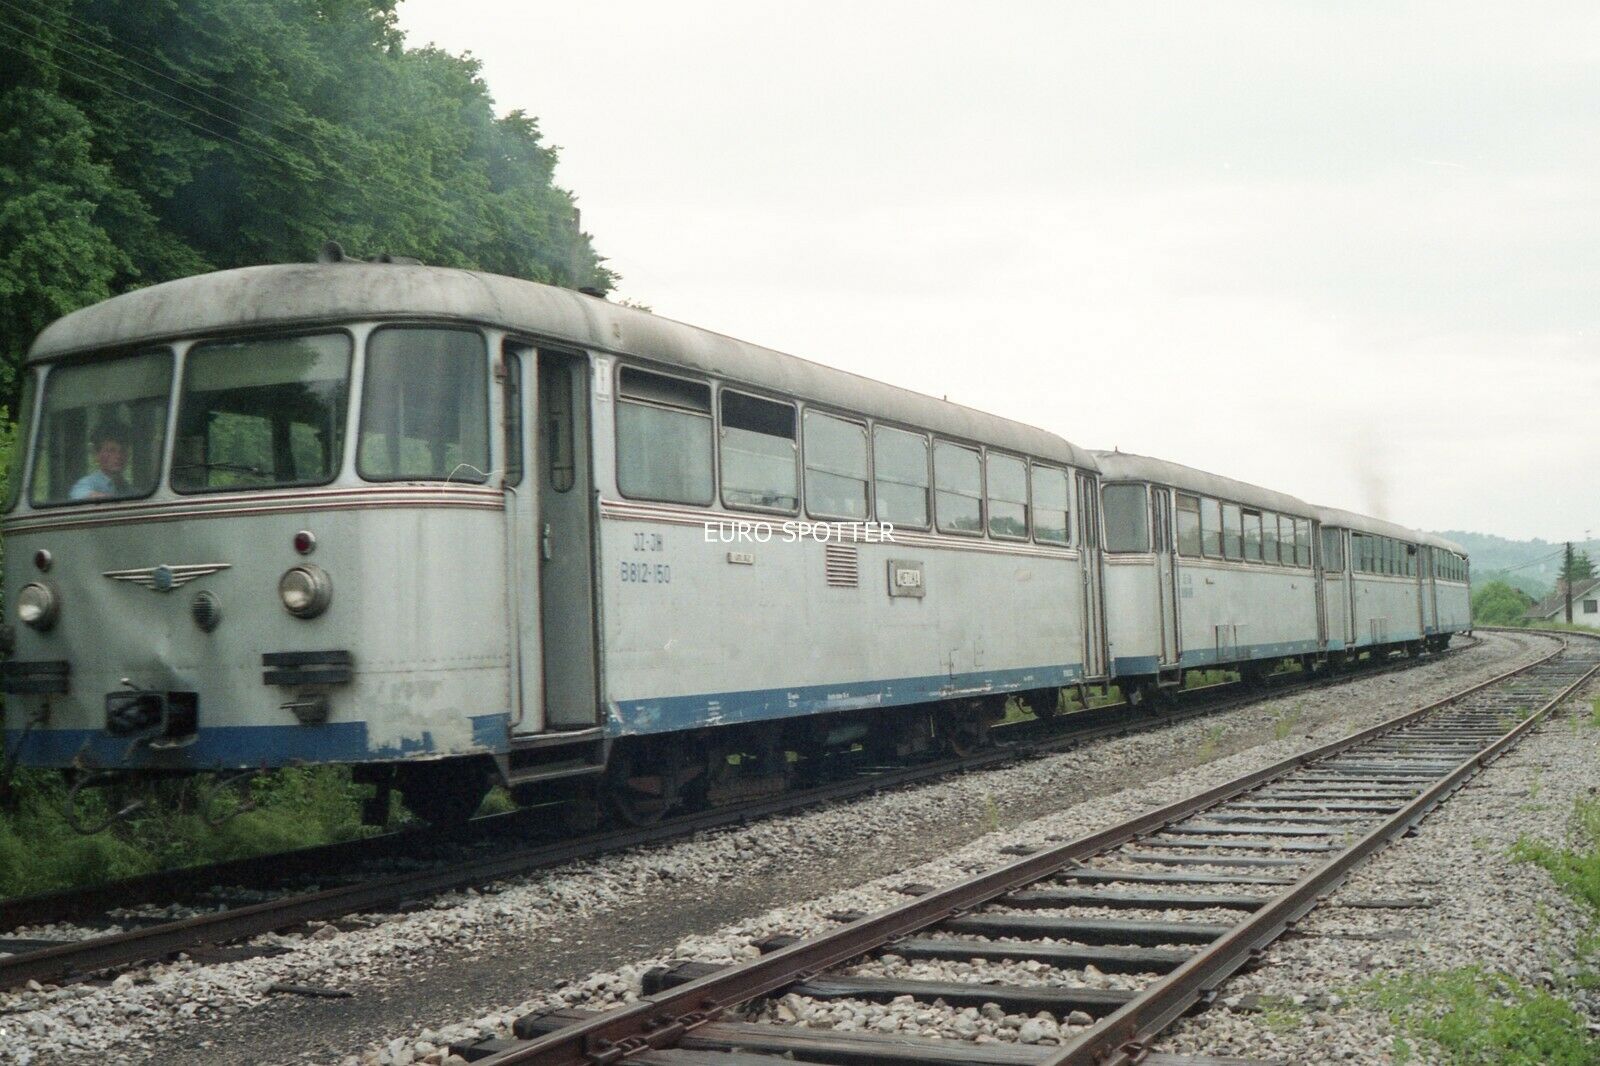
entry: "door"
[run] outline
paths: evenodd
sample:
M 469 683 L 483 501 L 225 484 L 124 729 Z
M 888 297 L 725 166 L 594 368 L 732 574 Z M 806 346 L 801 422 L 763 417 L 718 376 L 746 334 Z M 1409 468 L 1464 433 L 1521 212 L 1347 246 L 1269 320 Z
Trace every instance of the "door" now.
M 520 481 L 516 528 L 511 532 L 518 586 L 521 712 L 518 733 L 582 729 L 599 725 L 594 588 L 594 524 L 590 453 L 588 360 L 563 352 L 507 345 L 505 385 L 521 390 L 523 423 L 533 430 L 525 434 L 526 475 Z
M 1101 585 L 1100 526 L 1097 489 L 1093 478 L 1080 473 L 1076 475 L 1083 591 L 1084 668 L 1086 677 L 1102 677 L 1106 674 L 1104 618 Z
M 1429 546 L 1419 546 L 1418 551 L 1419 567 L 1422 583 L 1422 598 L 1424 613 L 1424 634 L 1437 632 L 1439 628 L 1438 601 L 1437 588 L 1435 577 L 1435 549 Z
M 1326 580 L 1325 576 L 1328 561 L 1325 557 L 1325 547 L 1322 528 L 1319 523 L 1312 520 L 1311 543 L 1313 550 L 1313 582 L 1315 590 L 1315 608 L 1317 619 L 1317 640 L 1319 652 L 1326 652 L 1329 638 Z
M 1157 607 L 1161 621 L 1161 642 L 1160 663 L 1162 667 L 1176 666 L 1180 658 L 1178 604 L 1170 489 L 1152 486 L 1152 547 L 1156 557 L 1157 575 Z

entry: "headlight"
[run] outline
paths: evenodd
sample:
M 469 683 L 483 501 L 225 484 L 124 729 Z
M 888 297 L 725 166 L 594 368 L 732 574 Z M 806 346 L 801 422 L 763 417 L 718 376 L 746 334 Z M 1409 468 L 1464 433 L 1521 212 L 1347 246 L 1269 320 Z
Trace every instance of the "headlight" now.
M 286 610 L 299 618 L 313 618 L 324 612 L 331 602 L 332 592 L 331 579 L 324 570 L 313 564 L 305 564 L 291 568 L 280 578 L 279 589 L 280 598 Z
M 46 631 L 53 627 L 59 614 L 59 598 L 49 586 L 41 583 L 30 583 L 23 586 L 17 597 L 17 615 L 21 622 L 39 631 Z

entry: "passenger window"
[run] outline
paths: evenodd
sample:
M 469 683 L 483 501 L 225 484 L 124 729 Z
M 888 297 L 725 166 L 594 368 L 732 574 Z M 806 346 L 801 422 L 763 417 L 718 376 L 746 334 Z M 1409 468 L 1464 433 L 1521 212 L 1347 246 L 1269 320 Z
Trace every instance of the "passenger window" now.
M 1035 539 L 1041 543 L 1068 544 L 1070 527 L 1068 477 L 1066 471 L 1058 468 L 1034 465 L 1032 469 L 1033 518 Z
M 937 524 L 939 531 L 969 535 L 981 535 L 983 530 L 982 515 L 982 480 L 979 453 L 974 449 L 938 440 L 934 449 L 936 513 Z
M 1221 558 L 1223 554 L 1222 547 L 1222 519 L 1221 506 L 1218 501 L 1210 498 L 1201 498 L 1201 507 L 1202 547 L 1204 555 L 1210 558 Z
M 1105 528 L 1105 547 L 1108 552 L 1117 553 L 1146 552 L 1150 550 L 1149 509 L 1145 485 L 1140 484 L 1121 483 L 1104 485 L 1102 489 L 1102 510 Z
M 1176 497 L 1176 511 L 1178 550 L 1180 554 L 1193 557 L 1201 555 L 1201 535 L 1200 501 L 1198 497 L 1179 493 Z
M 1265 562 L 1274 565 L 1281 562 L 1280 554 L 1279 517 L 1276 513 L 1262 512 L 1262 540 L 1263 544 L 1262 557 Z
M 926 529 L 929 523 L 929 499 L 928 440 L 922 435 L 878 425 L 874 431 L 874 465 L 877 520 L 895 525 Z
M 1244 558 L 1248 561 L 1259 562 L 1263 561 L 1263 540 L 1262 517 L 1260 512 L 1245 509 L 1243 513 L 1243 532 Z
M 1295 536 L 1295 564 L 1306 569 L 1312 565 L 1311 548 L 1311 525 L 1309 520 L 1296 518 L 1294 522 Z
M 988 507 L 988 526 L 990 535 L 1004 539 L 1025 539 L 1028 534 L 1028 489 L 1026 464 L 1019 458 L 991 452 L 986 455 Z
M 1242 525 L 1241 506 L 1225 502 L 1222 506 L 1223 522 L 1223 554 L 1225 559 L 1238 561 L 1242 559 Z
M 725 389 L 720 392 L 722 497 L 725 505 L 732 507 L 789 512 L 798 510 L 798 488 L 795 405 L 773 401 Z
M 373 333 L 368 343 L 357 470 L 368 480 L 433 480 L 482 483 L 489 477 L 486 344 L 480 334 L 463 330 L 434 328 L 385 328 Z
M 710 504 L 713 499 L 711 392 L 708 385 L 622 366 L 620 371 L 617 410 L 617 476 L 620 493 L 631 498 L 700 505 Z
M 812 515 L 848 519 L 865 519 L 868 514 L 868 466 L 866 429 L 862 424 L 807 410 L 805 417 L 805 495 L 807 509 Z

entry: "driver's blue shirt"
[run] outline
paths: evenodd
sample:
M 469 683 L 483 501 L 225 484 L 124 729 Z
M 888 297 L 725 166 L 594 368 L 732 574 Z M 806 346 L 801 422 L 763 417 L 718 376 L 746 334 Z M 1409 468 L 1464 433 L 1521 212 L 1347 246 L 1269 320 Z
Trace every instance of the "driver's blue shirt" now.
M 122 490 L 105 471 L 97 470 L 78 479 L 72 486 L 69 492 L 69 500 L 82 500 L 89 499 L 97 495 L 111 496 L 120 494 Z

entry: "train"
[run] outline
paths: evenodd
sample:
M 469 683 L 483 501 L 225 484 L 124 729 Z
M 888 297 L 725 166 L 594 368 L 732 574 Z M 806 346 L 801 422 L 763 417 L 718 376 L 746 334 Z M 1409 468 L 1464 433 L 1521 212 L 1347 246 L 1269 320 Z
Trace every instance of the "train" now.
M 6 766 L 53 767 L 98 784 L 336 763 L 434 821 L 466 818 L 493 785 L 563 804 L 575 819 L 647 824 L 677 809 L 785 789 L 846 749 L 899 757 L 984 746 L 1011 699 L 1050 716 L 1067 692 L 1119 685 L 1131 705 L 1165 696 L 1197 668 L 1256 676 L 1288 660 L 1316 670 L 1358 658 L 1439 649 L 1470 626 L 1468 553 L 1445 539 L 1162 460 L 1082 448 L 1051 432 L 566 289 L 469 270 L 352 260 L 333 249 L 315 262 L 224 270 L 139 289 L 68 314 L 42 331 L 28 353 L 3 523 L 5 624 L 0 632 Z

